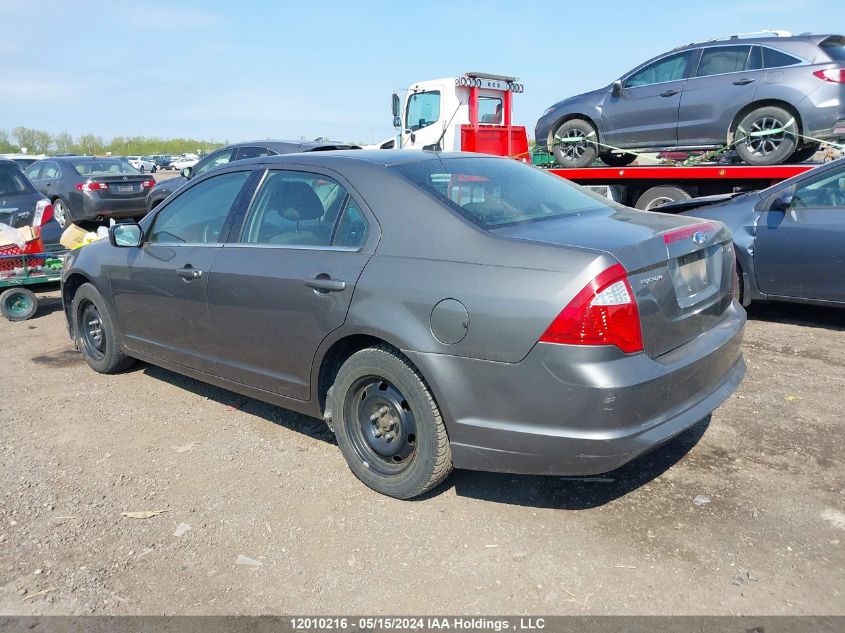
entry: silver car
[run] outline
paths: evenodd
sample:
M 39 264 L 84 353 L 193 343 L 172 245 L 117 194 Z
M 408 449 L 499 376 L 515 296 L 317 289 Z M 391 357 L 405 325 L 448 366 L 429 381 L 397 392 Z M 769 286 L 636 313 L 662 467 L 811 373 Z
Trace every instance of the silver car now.
M 819 149 L 819 140 L 845 139 L 845 37 L 838 35 L 805 35 L 781 37 L 735 38 L 684 46 L 645 62 L 604 88 L 565 99 L 548 108 L 536 124 L 535 136 L 538 146 L 552 151 L 562 167 L 585 167 L 598 158 L 612 166 L 624 166 L 634 161 L 635 155 L 624 150 L 648 151 L 679 150 L 708 150 L 731 144 L 744 162 L 754 165 L 769 165 L 807 160 Z
M 734 254 L 729 232 L 721 223 L 626 209 L 551 174 L 509 159 L 466 154 L 371 150 L 354 152 L 316 152 L 250 159 L 207 172 L 187 183 L 137 224 L 116 224 L 109 238 L 70 252 L 64 269 L 62 294 L 70 332 L 89 365 L 98 372 L 117 372 L 138 359 L 327 421 L 353 473 L 375 490 L 401 499 L 416 496 L 440 483 L 454 467 L 519 473 L 585 475 L 609 471 L 664 442 L 706 417 L 733 392 L 746 372 L 740 349 L 746 314 L 734 296 Z

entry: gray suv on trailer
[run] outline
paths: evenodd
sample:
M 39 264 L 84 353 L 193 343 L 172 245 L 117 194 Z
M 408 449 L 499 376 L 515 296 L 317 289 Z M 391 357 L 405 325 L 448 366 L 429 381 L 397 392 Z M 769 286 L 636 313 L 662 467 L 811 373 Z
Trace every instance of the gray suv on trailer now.
M 560 101 L 547 109 L 536 124 L 535 135 L 538 146 L 550 150 L 562 167 L 585 167 L 597 158 L 614 167 L 630 164 L 636 155 L 625 151 L 708 150 L 731 144 L 744 162 L 757 166 L 804 161 L 819 149 L 819 140 L 845 139 L 845 37 L 838 35 L 801 35 L 727 39 L 687 45 L 647 61 L 605 87 Z

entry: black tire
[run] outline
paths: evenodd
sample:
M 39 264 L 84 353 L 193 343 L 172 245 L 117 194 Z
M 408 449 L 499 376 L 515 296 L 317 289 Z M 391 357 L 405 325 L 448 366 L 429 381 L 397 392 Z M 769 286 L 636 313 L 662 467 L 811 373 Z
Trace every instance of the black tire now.
M 765 106 L 752 111 L 740 120 L 734 136 L 738 141 L 735 146 L 735 150 L 742 160 L 751 165 L 774 165 L 786 162 L 795 151 L 798 143 L 798 123 L 794 116 L 784 109 L 773 106 Z M 747 136 L 758 132 L 764 132 L 771 129 L 783 129 L 779 133 L 757 137 Z
M 67 205 L 61 198 L 56 198 L 53 202 L 53 214 L 55 219 L 62 229 L 66 228 L 72 221 Z
M 31 290 L 21 287 L 12 287 L 0 293 L 0 311 L 4 317 L 10 321 L 23 321 L 32 317 L 36 312 L 38 305 L 37 297 Z
M 561 124 L 553 133 L 552 146 L 552 151 L 558 164 L 562 167 L 580 168 L 591 165 L 598 156 L 597 131 L 590 123 L 582 119 L 571 119 Z
M 97 372 L 108 374 L 119 372 L 131 366 L 135 360 L 125 354 L 120 347 L 111 313 L 105 300 L 96 288 L 90 283 L 83 283 L 73 297 L 72 308 L 74 335 L 79 348 L 88 365 Z
M 737 279 L 736 281 L 737 285 L 737 295 L 736 299 L 741 305 L 746 306 L 750 303 L 750 298 L 747 304 L 745 301 L 745 291 L 743 275 L 743 270 L 737 257 L 736 264 L 736 271 Z
M 820 143 L 813 143 L 797 150 L 789 157 L 788 162 L 791 163 L 801 163 L 811 158 L 819 151 Z
M 599 155 L 599 159 L 607 165 L 613 167 L 623 167 L 629 165 L 636 160 L 637 156 L 633 154 L 627 154 L 629 153 L 621 154 L 604 153 Z
M 680 187 L 672 186 L 657 186 L 646 190 L 637 200 L 635 205 L 637 209 L 646 210 L 657 210 L 664 204 L 681 200 L 687 200 L 692 197 L 686 190 Z
M 145 168 L 142 164 L 139 169 L 139 170 L 142 174 L 145 173 Z
M 413 498 L 435 487 L 447 477 L 452 468 L 451 449 L 440 411 L 425 381 L 406 358 L 390 346 L 384 345 L 362 350 L 354 354 L 341 366 L 332 389 L 334 424 L 338 444 L 352 472 L 365 484 L 377 492 L 400 499 Z

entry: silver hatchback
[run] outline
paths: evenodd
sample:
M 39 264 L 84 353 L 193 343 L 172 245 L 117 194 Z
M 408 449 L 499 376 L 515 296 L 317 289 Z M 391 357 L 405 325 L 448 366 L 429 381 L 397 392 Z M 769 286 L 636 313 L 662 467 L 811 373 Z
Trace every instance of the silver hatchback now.
M 536 125 L 535 136 L 538 146 L 552 151 L 562 167 L 585 167 L 598 158 L 612 166 L 630 165 L 636 155 L 627 151 L 708 150 L 731 144 L 746 164 L 769 165 L 807 160 L 818 150 L 821 141 L 845 138 L 845 37 L 837 35 L 772 36 L 740 39 L 738 36 L 680 47 L 636 67 L 608 86 L 560 101 L 546 110 Z

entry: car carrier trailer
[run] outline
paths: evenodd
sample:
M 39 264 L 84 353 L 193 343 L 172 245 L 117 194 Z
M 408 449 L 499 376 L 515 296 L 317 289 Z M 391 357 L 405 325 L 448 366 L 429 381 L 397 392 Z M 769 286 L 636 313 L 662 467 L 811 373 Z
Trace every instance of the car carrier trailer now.
M 392 97 L 393 120 L 397 133 L 395 138 L 382 143 L 381 147 L 443 151 L 463 151 L 489 153 L 529 162 L 535 157 L 530 150 L 525 126 L 513 125 L 513 95 L 525 91 L 517 77 L 475 72 L 468 72 L 460 76 L 417 82 L 405 90 L 395 92 Z M 610 198 L 627 206 L 651 210 L 667 203 L 695 197 L 761 189 L 812 168 L 814 164 L 763 166 L 708 164 L 684 165 L 665 165 L 568 168 L 545 166 L 549 172 L 582 185 L 602 189 Z

